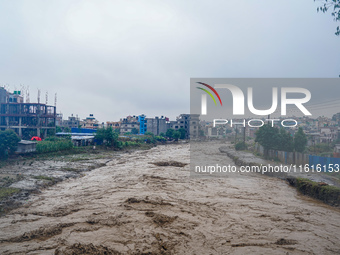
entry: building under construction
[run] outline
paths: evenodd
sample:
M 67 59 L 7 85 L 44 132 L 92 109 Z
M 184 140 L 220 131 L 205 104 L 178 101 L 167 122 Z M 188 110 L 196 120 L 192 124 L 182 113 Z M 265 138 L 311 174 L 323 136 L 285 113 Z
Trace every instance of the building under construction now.
M 29 103 L 27 99 L 25 104 L 24 102 L 24 98 L 21 94 L 21 91 L 15 91 L 12 93 L 8 92 L 4 87 L 0 87 L 0 130 L 10 129 L 14 130 L 21 138 L 28 139 L 33 136 L 46 137 L 48 133 L 55 133 L 56 113 L 56 107 L 45 104 L 40 103 L 38 98 L 38 103 Z

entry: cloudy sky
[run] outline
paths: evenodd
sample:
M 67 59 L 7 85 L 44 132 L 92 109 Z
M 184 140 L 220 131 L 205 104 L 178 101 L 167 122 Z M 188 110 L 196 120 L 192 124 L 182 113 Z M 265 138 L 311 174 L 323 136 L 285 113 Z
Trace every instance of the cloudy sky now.
M 37 89 L 41 90 L 42 97 L 41 101 L 45 102 L 45 92 L 49 92 L 49 103 L 54 105 L 54 93 L 58 94 L 57 111 L 64 113 L 64 118 L 73 113 L 83 118 L 92 112 L 101 122 L 119 120 L 122 116 L 144 114 L 150 117 L 164 115 L 173 119 L 181 113 L 189 113 L 189 86 L 191 77 L 333 77 L 338 77 L 340 73 L 340 37 L 333 35 L 338 24 L 333 21 L 330 13 L 322 14 L 315 12 L 320 3 L 310 0 L 259 0 L 255 1 L 239 0 L 235 1 L 181 0 L 138 0 L 87 0 L 32 0 L 26 1 L 0 0 L 0 85 L 5 85 L 11 90 L 20 89 L 21 85 L 29 87 L 31 103 L 37 100 Z M 327 99 L 327 90 L 322 97 Z

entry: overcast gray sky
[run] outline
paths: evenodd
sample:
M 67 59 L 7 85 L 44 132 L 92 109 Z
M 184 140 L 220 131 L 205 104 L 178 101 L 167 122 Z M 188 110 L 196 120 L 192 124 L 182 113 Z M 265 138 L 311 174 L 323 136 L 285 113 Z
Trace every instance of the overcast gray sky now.
M 38 87 L 42 93 L 42 101 L 45 102 L 45 92 L 49 91 L 49 103 L 54 105 L 54 93 L 58 94 L 57 111 L 63 113 L 65 118 L 72 113 L 84 118 L 91 112 L 102 122 L 118 120 L 128 115 L 146 114 L 150 117 L 164 115 L 173 119 L 181 113 L 189 113 L 189 95 L 190 77 L 338 77 L 340 73 L 340 38 L 334 35 L 337 25 L 330 13 L 322 14 L 316 12 L 316 8 L 321 4 L 310 0 L 259 0 L 255 1 L 239 0 L 235 1 L 167 0 L 131 1 L 77 0 L 32 0 L 26 1 L 0 0 L 0 85 L 8 84 L 10 90 L 19 89 L 21 84 L 30 87 L 30 100 L 36 101 Z M 323 91 L 322 97 L 327 99 L 327 91 Z

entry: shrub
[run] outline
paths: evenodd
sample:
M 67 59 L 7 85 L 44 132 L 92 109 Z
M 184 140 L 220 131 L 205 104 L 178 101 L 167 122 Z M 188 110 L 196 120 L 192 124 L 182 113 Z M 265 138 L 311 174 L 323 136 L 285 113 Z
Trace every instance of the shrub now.
M 243 142 L 239 142 L 235 145 L 235 149 L 238 150 L 243 150 L 247 149 L 247 147 L 245 143 Z

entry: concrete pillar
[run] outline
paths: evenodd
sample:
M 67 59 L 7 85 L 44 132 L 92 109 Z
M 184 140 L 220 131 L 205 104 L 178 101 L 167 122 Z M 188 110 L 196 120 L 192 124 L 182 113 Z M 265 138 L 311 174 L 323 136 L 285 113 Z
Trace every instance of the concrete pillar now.
M 21 139 L 22 135 L 22 117 L 19 117 L 19 136 Z

